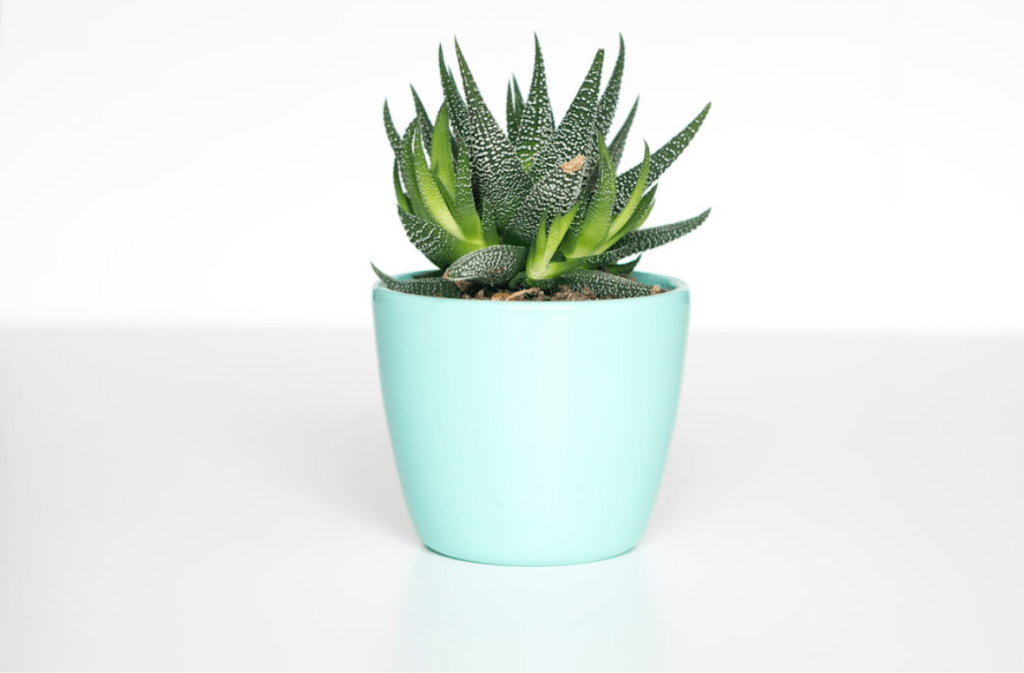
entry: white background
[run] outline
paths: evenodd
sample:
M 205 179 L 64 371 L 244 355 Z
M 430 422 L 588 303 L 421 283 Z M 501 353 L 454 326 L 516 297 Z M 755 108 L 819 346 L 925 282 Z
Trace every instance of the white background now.
M 619 30 L 626 39 L 627 55 L 620 121 L 636 94 L 642 99 L 623 167 L 639 159 L 641 138 L 658 147 L 712 100 L 712 114 L 691 147 L 663 179 L 651 225 L 674 221 L 714 207 L 708 224 L 684 240 L 646 255 L 640 267 L 684 277 L 694 288 L 697 329 L 1022 331 L 1024 220 L 1024 86 L 1024 3 L 988 1 L 557 3 L 549 0 L 490 6 L 477 2 L 4 2 L 0 8 L 0 320 L 11 322 L 189 322 L 369 325 L 370 259 L 391 273 L 429 266 L 405 240 L 392 203 L 390 150 L 381 124 L 381 105 L 388 97 L 400 126 L 413 114 L 406 85 L 415 84 L 431 110 L 440 104 L 435 51 L 457 34 L 492 109 L 503 120 L 505 83 L 512 71 L 529 83 L 534 29 L 543 41 L 556 116 L 565 110 L 597 47 L 614 59 Z

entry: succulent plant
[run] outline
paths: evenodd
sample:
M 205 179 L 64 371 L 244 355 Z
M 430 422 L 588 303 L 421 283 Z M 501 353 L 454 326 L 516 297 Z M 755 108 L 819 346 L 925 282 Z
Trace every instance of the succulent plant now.
M 547 89 L 545 68 L 539 40 L 535 37 L 535 63 L 529 93 L 525 101 L 515 77 L 508 83 L 506 99 L 506 129 L 502 129 L 486 104 L 456 40 L 455 49 L 462 82 L 461 92 L 439 46 L 439 64 L 444 100 L 437 115 L 431 119 L 414 87 L 412 92 L 416 115 L 400 136 L 385 101 L 384 125 L 395 155 L 393 177 L 399 217 L 411 242 L 439 269 L 407 279 L 396 279 L 372 267 L 385 286 L 403 292 L 450 297 L 461 297 L 472 286 L 488 287 L 521 297 L 564 286 L 600 298 L 642 296 L 657 290 L 628 276 L 640 257 L 624 264 L 620 261 L 684 236 L 704 222 L 711 210 L 681 222 L 641 229 L 653 207 L 659 177 L 686 148 L 706 118 L 710 103 L 678 134 L 653 153 L 646 145 L 642 162 L 617 176 L 616 172 L 637 108 L 638 98 L 619 130 L 606 141 L 618 103 L 625 56 L 621 35 L 618 58 L 603 92 L 599 89 L 605 50 L 598 51 L 584 80 L 561 122 L 556 125 Z

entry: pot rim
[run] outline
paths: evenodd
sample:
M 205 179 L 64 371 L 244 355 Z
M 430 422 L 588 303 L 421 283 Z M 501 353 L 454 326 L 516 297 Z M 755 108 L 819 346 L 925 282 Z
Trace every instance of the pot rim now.
M 413 301 L 434 302 L 444 302 L 457 301 L 476 306 L 506 306 L 514 310 L 565 310 L 571 308 L 576 309 L 610 303 L 621 306 L 623 302 L 646 302 L 664 300 L 669 297 L 682 293 L 688 296 L 690 288 L 684 280 L 668 275 L 643 271 L 634 271 L 634 275 L 653 277 L 670 282 L 671 286 L 662 293 L 647 296 L 618 298 L 610 300 L 588 301 L 520 301 L 508 302 L 478 301 L 412 294 L 389 289 L 379 279 L 371 286 L 374 292 L 381 291 Z M 424 271 L 414 271 L 394 275 L 394 278 L 403 280 L 410 279 L 413 275 Z M 654 284 L 662 284 L 656 280 Z

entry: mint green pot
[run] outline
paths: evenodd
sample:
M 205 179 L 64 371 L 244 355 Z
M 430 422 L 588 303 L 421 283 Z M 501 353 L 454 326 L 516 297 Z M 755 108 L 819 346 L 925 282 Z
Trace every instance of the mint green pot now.
M 416 296 L 374 285 L 373 298 L 377 349 L 387 421 L 403 491 L 415 527 L 426 547 L 449 557 L 483 563 L 524 566 L 576 564 L 614 557 L 635 547 L 649 519 L 662 476 L 678 404 L 689 317 L 689 291 L 684 282 L 670 277 L 636 272 L 637 279 L 672 290 L 648 297 L 580 302 L 492 302 Z

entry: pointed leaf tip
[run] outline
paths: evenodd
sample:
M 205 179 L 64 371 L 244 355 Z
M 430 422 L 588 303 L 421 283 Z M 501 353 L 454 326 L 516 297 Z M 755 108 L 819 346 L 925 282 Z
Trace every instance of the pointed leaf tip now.
M 616 112 L 620 93 L 624 67 L 624 59 L 625 55 L 624 42 L 620 33 L 619 38 L 619 53 L 612 73 L 598 104 L 597 129 L 601 135 L 607 135 Z
M 525 170 L 531 169 L 534 156 L 541 147 L 555 133 L 555 122 L 547 87 L 543 56 L 539 41 L 535 33 L 535 44 L 534 65 L 529 93 L 520 113 L 518 127 L 514 133 L 510 134 L 510 139 Z
M 382 285 L 389 290 L 411 294 L 440 297 L 458 298 L 461 293 L 453 282 L 441 277 L 426 277 L 407 279 L 397 279 L 381 271 L 371 261 L 371 266 L 374 272 L 380 280 Z
M 393 121 L 390 111 L 387 99 L 384 100 L 383 112 L 386 134 L 396 156 L 400 155 L 402 143 L 401 137 L 398 133 Z
M 603 62 L 604 50 L 599 49 L 586 76 L 568 110 L 554 133 L 536 154 L 530 169 L 530 177 L 536 181 L 553 169 L 579 154 L 596 159 L 596 137 L 594 133 L 598 109 L 598 93 Z M 588 177 L 593 165 L 594 161 L 588 161 L 584 172 Z
M 639 95 L 635 100 L 633 105 L 625 120 L 609 146 L 609 153 L 611 157 L 613 166 L 617 169 L 622 156 L 627 138 L 637 111 L 639 100 Z
M 650 156 L 650 165 L 647 183 L 651 184 L 656 181 L 673 162 L 681 155 L 700 128 L 710 108 L 710 102 L 690 124 Z M 626 196 L 635 185 L 643 169 L 641 165 L 637 165 L 620 175 L 617 181 L 618 189 L 618 196 L 616 204 L 616 211 L 625 206 Z
M 589 263 L 600 265 L 611 264 L 620 259 L 664 245 L 698 228 L 708 217 L 711 211 L 710 207 L 696 217 L 675 223 L 633 231 L 625 235 L 611 248 L 605 252 L 585 259 Z
M 482 196 L 489 200 L 493 209 L 498 232 L 502 233 L 532 186 L 530 179 L 524 170 L 509 139 L 496 121 L 484 100 L 461 49 L 456 43 L 456 50 L 466 98 L 466 133 L 465 140 L 472 160 L 473 174 L 479 185 Z

